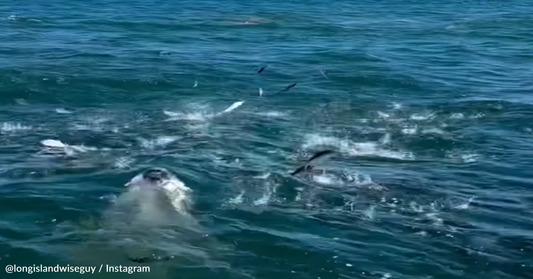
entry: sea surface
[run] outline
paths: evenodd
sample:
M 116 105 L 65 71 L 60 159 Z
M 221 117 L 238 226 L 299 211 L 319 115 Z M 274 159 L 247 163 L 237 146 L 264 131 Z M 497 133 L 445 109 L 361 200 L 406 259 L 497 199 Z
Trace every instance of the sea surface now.
M 125 278 L 360 279 L 510 279 L 533 278 L 533 5 L 530 1 L 432 0 L 347 1 L 300 0 L 242 1 L 98 0 L 76 1 L 55 0 L 3 1 L 0 6 L 0 265 L 96 267 L 95 273 L 0 272 L 0 278 Z M 152 220 L 138 220 L 135 210 L 119 212 L 118 202 L 129 192 L 126 182 L 150 167 L 165 167 L 192 189 L 189 222 L 159 222 L 156 209 Z M 291 176 L 291 172 L 303 165 L 316 151 L 333 150 L 336 154 L 316 164 L 313 170 Z M 106 268 L 120 265 L 130 267 L 150 266 L 150 272 L 112 273 Z M 146 196 L 139 197 L 144 205 L 156 208 L 166 201 Z

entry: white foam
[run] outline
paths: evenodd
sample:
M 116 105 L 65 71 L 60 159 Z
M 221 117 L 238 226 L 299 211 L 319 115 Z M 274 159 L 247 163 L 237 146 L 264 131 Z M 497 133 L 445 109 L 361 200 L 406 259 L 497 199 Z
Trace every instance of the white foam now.
M 243 197 L 245 193 L 245 192 L 243 189 L 239 194 L 239 195 L 235 197 L 228 200 L 227 203 L 232 204 L 242 204 L 244 200 Z
M 443 224 L 443 219 L 438 217 L 437 218 L 438 213 L 427 213 L 425 216 L 429 219 L 433 221 L 434 221 L 434 225 L 438 225 L 439 226 Z
M 272 195 L 276 193 L 277 187 L 280 186 L 269 181 L 265 181 L 264 184 L 265 188 L 265 192 L 264 192 L 262 197 L 254 201 L 253 204 L 255 206 L 261 206 L 266 205 L 270 202 Z
M 287 116 L 287 113 L 276 111 L 268 111 L 266 112 L 260 112 L 254 113 L 257 115 L 272 118 L 281 118 Z
M 380 111 L 377 111 L 378 117 L 380 118 L 387 119 L 385 118 L 390 118 L 390 114 L 385 113 Z
M 386 133 L 381 139 L 380 137 L 379 143 L 383 145 L 386 145 L 391 143 L 391 135 L 388 133 Z
M 295 201 L 301 201 L 302 197 L 302 195 L 301 191 L 298 191 L 296 197 L 295 196 Z
M 178 120 L 194 121 L 203 122 L 207 121 L 207 120 L 213 116 L 213 114 L 209 114 L 204 112 L 193 112 L 187 113 L 175 112 L 164 110 L 166 111 L 163 111 L 164 114 L 170 117 L 167 121 Z
M 416 134 L 418 129 L 417 125 L 413 126 L 405 126 L 401 131 L 403 134 L 407 134 L 411 135 Z
M 393 109 L 396 110 L 398 110 L 402 108 L 404 106 L 400 103 L 395 102 L 391 104 Z
M 254 201 L 253 204 L 254 206 L 258 206 L 265 205 L 269 202 L 271 195 L 271 193 L 267 192 L 262 196 L 262 197 Z
M 208 135 L 209 131 L 208 129 L 209 127 L 209 123 L 201 123 L 199 124 L 190 124 L 184 125 L 185 128 L 190 131 L 194 131 L 195 133 L 200 134 Z
M 97 151 L 98 149 L 99 148 L 93 147 L 82 145 L 69 145 L 66 147 L 71 149 L 71 150 L 84 153 L 84 152 L 93 151 Z
M 143 148 L 152 149 L 154 149 L 160 147 L 164 147 L 180 139 L 180 137 L 176 136 L 160 136 L 156 138 L 148 140 L 143 138 L 138 138 L 138 140 Z
M 266 178 L 270 177 L 271 173 L 266 173 L 266 174 L 255 176 L 254 177 L 254 178 L 261 179 L 268 179 Z
M 88 124 L 90 125 L 84 124 L 73 124 L 74 129 L 77 130 L 83 130 L 92 131 L 96 132 L 104 130 L 104 127 L 98 124 L 92 124 L 94 125 Z
M 185 108 L 178 112 L 166 110 L 162 112 L 169 117 L 166 121 L 178 121 L 176 120 L 195 122 L 206 122 L 212 118 L 217 115 L 211 109 L 210 105 L 204 103 L 190 102 L 185 105 Z
M 375 205 L 373 205 L 371 206 L 363 212 L 364 217 L 365 217 L 369 220 L 374 220 L 375 218 Z
M 126 169 L 130 167 L 134 162 L 135 160 L 131 158 L 125 157 L 120 157 L 118 158 L 117 158 L 114 164 L 114 167 L 120 169 Z
M 469 208 L 469 206 L 473 201 L 476 197 L 475 196 L 470 198 L 469 199 L 466 203 L 464 203 L 456 206 L 453 208 L 458 209 L 465 210 Z
M 424 210 L 423 206 L 419 205 L 414 201 L 411 201 L 409 204 L 410 209 L 415 212 L 420 213 L 424 212 Z
M 479 154 L 468 152 L 452 151 L 447 154 L 448 159 L 449 158 L 454 159 L 459 161 L 463 163 L 473 163 L 478 162 L 481 157 Z
M 410 116 L 410 119 L 418 121 L 430 120 L 434 118 L 435 114 L 434 112 L 432 113 L 416 113 Z
M 97 116 L 88 116 L 90 117 L 85 117 L 83 118 L 81 123 L 77 123 L 73 124 L 72 125 L 75 130 L 85 130 L 89 131 L 100 132 L 104 130 L 105 128 L 103 124 L 106 122 L 110 121 L 111 119 L 107 117 Z
M 339 149 L 340 152 L 351 156 L 373 156 L 390 158 L 411 160 L 414 159 L 414 155 L 410 152 L 393 151 L 384 149 L 379 143 L 373 142 L 364 142 L 356 143 L 347 139 L 340 139 L 336 137 L 327 136 L 323 136 L 316 134 L 313 134 L 306 136 L 306 140 L 302 146 L 305 149 L 311 149 L 316 147 L 329 146 L 333 146 Z
M 110 117 L 106 117 L 98 115 L 94 116 L 92 116 L 86 117 L 84 119 L 85 121 L 91 124 L 99 124 L 107 122 L 111 120 L 111 118 Z
M 428 128 L 430 129 L 425 129 L 421 132 L 424 134 L 437 134 L 441 135 L 445 133 L 443 130 L 436 128 Z
M 340 182 L 340 179 L 334 175 L 330 174 L 324 174 L 320 175 L 313 175 L 312 178 L 314 182 L 325 185 L 330 185 L 343 184 L 341 180 Z
M 0 132 L 5 133 L 20 131 L 25 131 L 30 130 L 33 128 L 30 126 L 26 126 L 19 123 L 8 122 L 4 122 L 0 127 Z
M 465 117 L 464 114 L 460 113 L 454 113 L 448 118 L 453 119 L 463 119 Z

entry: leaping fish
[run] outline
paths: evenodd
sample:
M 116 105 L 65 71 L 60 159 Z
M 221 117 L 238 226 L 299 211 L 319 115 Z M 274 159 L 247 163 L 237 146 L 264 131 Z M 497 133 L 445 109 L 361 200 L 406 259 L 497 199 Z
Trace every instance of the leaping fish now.
M 223 111 L 216 114 L 216 116 L 222 115 L 223 114 L 228 113 L 232 111 L 241 106 L 244 102 L 245 101 L 238 101 L 234 103 Z

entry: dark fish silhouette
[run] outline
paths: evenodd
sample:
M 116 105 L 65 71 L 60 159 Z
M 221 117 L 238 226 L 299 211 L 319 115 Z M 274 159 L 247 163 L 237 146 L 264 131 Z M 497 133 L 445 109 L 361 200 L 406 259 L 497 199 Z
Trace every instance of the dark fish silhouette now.
M 308 161 L 308 163 L 310 163 L 315 160 L 321 157 L 328 155 L 330 155 L 336 153 L 332 150 L 323 150 L 325 151 L 321 151 L 312 156 Z
M 297 83 L 295 83 L 293 84 L 288 86 L 284 89 L 278 92 L 284 92 L 289 90 L 297 85 Z
M 261 68 L 258 72 L 259 73 L 263 72 L 266 68 L 268 66 L 265 66 Z
M 314 168 L 313 164 L 312 166 L 311 164 L 315 162 L 319 159 L 325 157 L 323 156 L 332 155 L 336 153 L 332 150 L 325 150 L 319 152 L 314 155 L 309 159 L 308 160 L 305 165 L 302 166 L 297 169 L 292 173 L 291 172 L 291 176 L 293 176 L 299 173 L 304 171 L 308 171 Z
M 167 256 L 163 257 L 159 258 L 161 259 L 157 259 L 149 257 L 131 258 L 129 258 L 129 260 L 137 263 L 148 263 L 156 261 L 166 261 L 170 260 L 171 257 Z
M 130 260 L 134 262 L 141 263 L 150 262 L 150 258 L 148 257 L 144 257 L 140 258 L 129 258 Z

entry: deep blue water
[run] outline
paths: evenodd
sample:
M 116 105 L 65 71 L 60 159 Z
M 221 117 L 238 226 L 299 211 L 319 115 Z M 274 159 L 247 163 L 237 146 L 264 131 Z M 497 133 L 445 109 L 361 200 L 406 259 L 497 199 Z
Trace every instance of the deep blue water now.
M 527 1 L 261 1 L 85 1 L 36 0 L 32 1 L 1 1 L 0 20 L 0 265 L 94 266 L 109 265 L 150 266 L 151 273 L 111 273 L 83 274 L 95 278 L 381 278 L 439 279 L 458 278 L 506 279 L 533 278 L 533 46 L 533 5 Z M 152 226 L 137 220 L 134 211 L 120 211 L 118 204 L 129 193 L 124 184 L 148 167 L 166 167 L 193 190 L 191 216 L 196 221 Z M 318 165 L 315 172 L 294 176 L 289 174 L 317 151 L 333 149 L 338 154 Z M 76 273 L 12 273 L 0 278 L 71 278 Z M 50 155 L 41 142 L 50 138 L 71 146 Z M 220 113 L 237 101 L 243 104 L 228 113 Z M 128 257 L 148 257 L 145 263 L 131 262 Z M 155 213 L 152 222 L 164 218 Z M 145 205 L 154 201 L 143 196 Z

